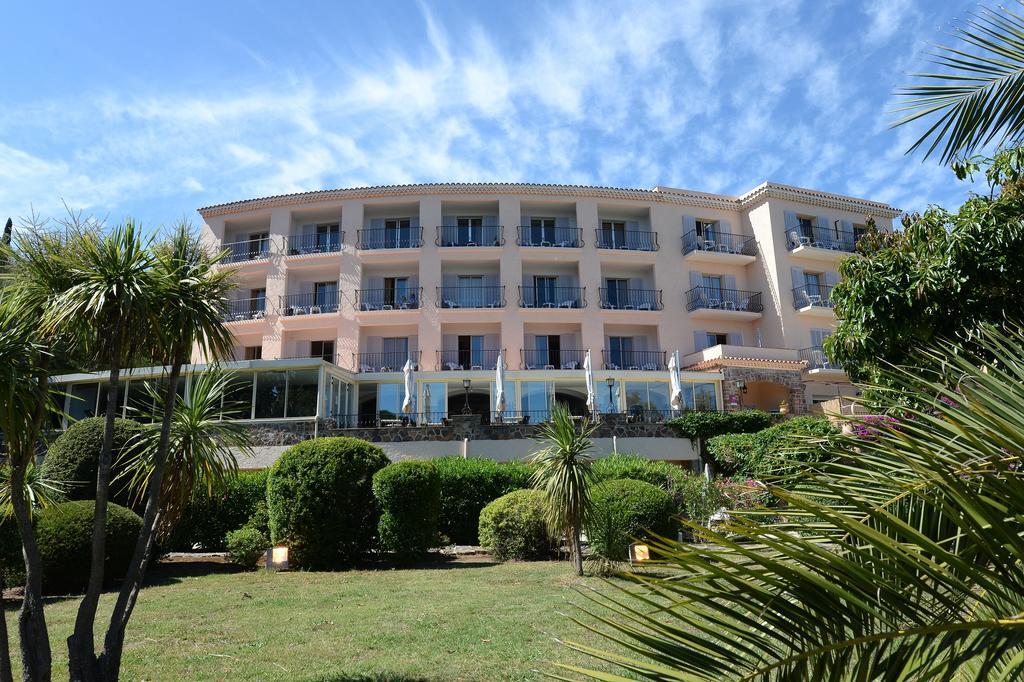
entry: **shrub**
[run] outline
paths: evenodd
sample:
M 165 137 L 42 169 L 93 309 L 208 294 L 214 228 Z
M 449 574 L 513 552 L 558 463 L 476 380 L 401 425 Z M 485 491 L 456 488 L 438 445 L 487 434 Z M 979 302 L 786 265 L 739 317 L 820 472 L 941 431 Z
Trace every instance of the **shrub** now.
M 686 471 L 679 466 L 662 460 L 652 460 L 636 453 L 612 454 L 596 460 L 591 467 L 596 481 L 606 481 L 618 479 L 629 479 L 642 481 L 668 490 L 674 480 L 679 476 L 686 475 Z
M 270 536 L 266 512 L 266 494 L 268 469 L 251 471 L 241 471 L 227 483 L 226 487 L 217 491 L 211 496 L 207 488 L 203 487 L 196 490 L 171 536 L 169 547 L 174 550 L 189 551 L 196 547 L 206 551 L 223 551 L 226 547 L 225 542 L 226 534 L 251 522 L 264 534 Z
M 433 459 L 440 481 L 440 505 L 439 530 L 452 543 L 473 545 L 478 544 L 478 528 L 480 513 L 486 504 L 510 492 L 529 486 L 530 469 L 526 464 L 519 462 L 500 463 L 494 460 L 482 458 L 463 458 L 458 456 Z
M 401 558 L 410 558 L 421 555 L 438 543 L 438 518 L 440 502 L 440 480 L 435 466 L 429 461 L 406 460 L 392 464 L 376 472 L 373 477 L 373 493 L 379 507 L 378 537 L 382 547 L 397 554 Z
M 587 535 L 593 554 L 606 560 L 615 562 L 628 560 L 629 545 L 635 540 L 641 539 L 649 533 L 664 536 L 670 535 L 675 525 L 672 518 L 674 510 L 672 500 L 665 490 L 646 482 L 627 479 L 618 479 L 600 483 L 594 486 L 591 497 L 592 511 L 587 523 Z
M 759 410 L 743 410 L 745 411 L 724 412 L 690 411 L 666 422 L 676 428 L 680 435 L 692 439 L 708 439 L 719 435 L 731 433 L 744 433 L 760 431 L 771 426 L 774 421 L 772 414 Z
M 256 528 L 250 525 L 246 525 L 237 530 L 226 533 L 225 542 L 229 561 L 243 567 L 251 569 L 255 568 L 260 558 L 264 555 L 268 545 L 268 539 Z
M 822 438 L 838 434 L 838 430 L 826 418 L 811 416 L 803 416 L 790 419 L 753 434 L 733 434 L 715 437 L 708 442 L 707 450 L 719 469 L 719 473 L 757 480 L 772 476 L 783 476 L 793 472 L 801 463 L 818 461 L 819 448 L 807 443 L 805 439 Z
M 372 476 L 390 462 L 380 448 L 363 440 L 347 437 L 332 437 L 308 440 L 288 448 L 270 470 L 267 486 L 267 502 L 272 543 L 289 545 L 289 564 L 297 568 L 324 569 L 352 563 L 371 545 L 378 521 L 378 512 L 372 492 Z
M 61 483 L 67 500 L 84 500 L 95 499 L 98 462 L 105 432 L 105 417 L 91 417 L 73 423 L 49 446 L 40 468 L 40 477 Z M 111 477 L 110 482 L 110 500 L 124 506 L 132 506 L 133 501 L 139 506 L 143 504 L 141 500 L 132 500 L 127 478 L 117 479 L 123 469 L 120 465 L 122 459 L 138 441 L 144 427 L 135 421 L 116 418 L 114 424 Z
M 91 557 L 92 526 L 94 515 L 94 501 L 73 501 L 56 504 L 41 510 L 36 517 L 36 530 L 41 557 L 44 590 L 51 594 L 76 592 L 85 589 L 89 577 Z M 123 577 L 132 555 L 141 526 L 141 518 L 129 509 L 110 502 L 107 509 L 105 579 L 111 581 Z
M 487 504 L 480 513 L 479 532 L 480 543 L 491 552 L 497 560 L 524 560 L 545 558 L 551 554 L 555 545 L 545 521 L 545 492 L 533 489 L 520 489 L 507 494 Z

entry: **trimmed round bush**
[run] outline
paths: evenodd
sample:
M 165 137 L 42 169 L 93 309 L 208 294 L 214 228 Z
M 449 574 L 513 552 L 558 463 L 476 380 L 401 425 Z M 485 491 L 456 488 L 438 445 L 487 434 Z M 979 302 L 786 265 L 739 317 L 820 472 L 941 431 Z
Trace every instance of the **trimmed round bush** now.
M 63 594 L 79 592 L 85 589 L 89 577 L 91 557 L 92 527 L 95 503 L 91 501 L 73 501 L 56 504 L 41 510 L 36 516 L 36 531 L 41 557 L 44 590 L 50 594 Z M 123 578 L 131 558 L 141 527 L 141 518 L 129 509 L 110 502 L 107 509 L 106 528 L 106 555 L 104 575 L 108 582 Z
M 500 463 L 494 460 L 483 458 L 464 458 L 459 455 L 434 459 L 433 463 L 438 473 L 440 481 L 440 506 L 439 531 L 453 544 L 475 545 L 479 543 L 478 530 L 481 510 L 490 502 L 510 492 L 529 486 L 530 468 L 522 462 Z
M 392 464 L 376 472 L 373 477 L 373 492 L 380 509 L 380 518 L 378 524 L 378 537 L 382 548 L 395 553 L 399 558 L 406 559 L 420 556 L 438 543 L 438 518 L 440 503 L 440 480 L 435 466 L 429 461 L 406 460 Z
M 40 477 L 62 483 L 66 499 L 73 500 L 94 500 L 99 456 L 102 448 L 105 428 L 105 417 L 91 417 L 73 423 L 49 446 L 40 468 Z M 110 500 L 127 507 L 132 502 L 127 479 L 117 480 L 118 475 L 122 470 L 121 457 L 130 454 L 130 449 L 140 436 L 144 426 L 135 421 L 118 418 L 114 419 L 114 428 L 110 485 Z
M 265 553 L 269 543 L 263 533 L 253 526 L 248 525 L 226 534 L 225 541 L 229 561 L 242 567 L 250 569 L 255 568 L 259 560 Z
M 507 494 L 486 505 L 481 512 L 479 522 L 479 541 L 499 561 L 541 559 L 550 556 L 556 545 L 548 530 L 545 520 L 545 495 L 543 491 L 532 489 L 520 489 Z
M 253 525 L 269 537 L 269 528 L 266 509 L 266 492 L 269 469 L 249 471 L 241 471 L 211 496 L 207 487 L 201 486 L 195 491 L 173 532 L 168 545 L 170 549 L 178 551 L 190 551 L 196 548 L 206 551 L 222 551 L 226 549 L 225 540 L 227 533 L 246 525 Z
M 587 537 L 593 554 L 610 561 L 627 561 L 629 544 L 650 534 L 665 536 L 672 532 L 674 507 L 671 497 L 666 491 L 649 483 L 628 479 L 618 479 L 600 483 L 594 486 L 591 493 L 592 513 L 586 525 Z
M 267 505 L 272 543 L 289 545 L 289 565 L 300 569 L 330 569 L 352 563 L 371 547 L 379 516 L 372 489 L 372 476 L 389 464 L 389 460 L 380 448 L 366 441 L 348 437 L 331 437 L 308 440 L 288 448 L 270 470 L 267 485 Z

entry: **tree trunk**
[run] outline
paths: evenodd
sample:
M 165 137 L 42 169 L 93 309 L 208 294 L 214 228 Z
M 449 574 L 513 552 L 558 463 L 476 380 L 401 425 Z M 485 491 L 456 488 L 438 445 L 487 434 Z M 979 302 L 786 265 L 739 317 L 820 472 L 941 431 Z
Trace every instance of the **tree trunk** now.
M 152 474 L 149 481 L 142 524 L 134 552 L 112 613 L 104 639 L 104 649 L 100 657 L 100 666 L 105 679 L 114 680 L 118 678 L 126 629 L 144 579 L 151 552 L 155 543 L 156 527 L 159 516 L 160 497 L 169 448 L 169 440 L 174 406 L 181 369 L 184 361 L 182 349 L 176 349 L 166 391 L 162 425 Z
M 570 549 L 575 572 L 577 576 L 583 576 L 583 562 L 581 542 L 581 532 L 578 525 L 574 525 L 570 532 Z
M 104 578 L 105 540 L 105 528 L 112 454 L 114 421 L 118 403 L 121 352 L 123 337 L 119 336 L 114 343 L 110 373 L 106 410 L 105 432 L 98 465 L 95 510 L 93 528 L 91 565 L 87 590 L 79 606 L 73 633 L 67 640 L 69 659 L 69 675 L 72 682 L 93 682 L 101 679 L 99 666 L 94 647 L 94 622 Z
M 9 648 L 9 638 L 6 619 L 6 612 L 3 606 L 3 600 L 0 596 L 0 639 L 0 671 L 0 682 L 13 682 L 13 678 Z M 6 586 L 2 573 L 0 573 L 0 594 L 1 596 Z
M 22 606 L 18 619 L 18 628 L 24 680 L 49 682 L 51 678 L 51 652 L 42 596 L 42 572 L 41 559 L 28 502 L 25 497 L 24 485 L 28 458 L 34 453 L 23 453 L 20 463 L 13 466 L 10 473 L 11 501 L 22 545 L 26 577 Z M 10 661 L 5 638 L 4 643 L 4 656 Z

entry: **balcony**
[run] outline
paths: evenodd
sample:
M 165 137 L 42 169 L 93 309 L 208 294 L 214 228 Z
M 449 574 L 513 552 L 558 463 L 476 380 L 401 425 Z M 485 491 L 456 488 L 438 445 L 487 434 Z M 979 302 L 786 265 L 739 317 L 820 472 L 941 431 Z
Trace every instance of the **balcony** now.
M 540 309 L 576 309 L 586 307 L 585 288 L 581 287 L 547 287 L 519 286 L 520 297 L 519 304 L 521 308 Z
M 517 245 L 525 247 L 581 248 L 583 244 L 583 232 L 582 228 L 566 227 L 543 227 L 517 226 Z
M 223 321 L 227 323 L 257 320 L 263 320 L 266 314 L 266 299 L 261 297 L 231 301 L 224 312 Z
M 825 353 L 823 347 L 819 346 L 814 346 L 799 350 L 799 356 L 801 360 L 805 362 L 805 372 L 809 374 L 821 374 L 832 373 L 839 374 L 844 373 L 843 367 L 840 363 L 831 361 Z
M 266 239 L 256 239 L 239 241 L 223 244 L 222 249 L 228 251 L 221 262 L 228 264 L 244 263 L 254 261 L 267 260 L 270 256 L 270 242 L 268 238 Z
M 524 370 L 573 370 L 582 369 L 586 351 L 574 349 L 525 349 L 521 350 L 522 358 L 522 366 Z
M 786 228 L 787 248 L 793 256 L 806 258 L 812 260 L 831 262 L 855 252 L 856 235 L 850 231 L 814 226 L 801 225 Z
M 745 264 L 755 261 L 757 253 L 757 241 L 751 236 L 705 230 L 704 234 L 698 234 L 694 229 L 682 235 L 682 252 L 687 259 L 696 262 L 703 262 L 733 264 Z
M 419 370 L 420 351 L 386 351 L 384 352 L 360 353 L 353 353 L 353 363 L 356 371 L 360 373 L 369 373 L 382 372 L 386 373 L 397 372 L 402 372 L 407 360 L 411 360 L 414 366 L 414 370 Z
M 717 319 L 752 320 L 760 317 L 763 310 L 761 292 L 748 291 L 699 286 L 686 291 L 687 309 L 692 318 Z
M 499 247 L 505 244 L 502 226 L 481 226 L 469 227 L 447 226 L 438 226 L 435 244 L 441 247 Z
M 422 305 L 422 288 L 413 288 L 411 289 L 364 289 L 355 291 L 355 298 L 357 311 L 381 311 L 412 310 L 419 309 Z
M 437 367 L 443 371 L 479 370 L 492 371 L 496 369 L 498 355 L 500 351 L 499 349 L 454 349 L 437 351 Z
M 340 292 L 334 291 L 329 293 L 325 292 L 297 294 L 292 294 L 281 297 L 280 314 L 284 316 L 301 316 L 337 313 L 340 306 Z
M 805 313 L 809 315 L 833 317 L 833 305 L 831 298 L 832 287 L 825 285 L 808 284 L 793 288 L 794 308 L 800 313 Z
M 600 249 L 608 249 L 638 251 L 656 251 L 660 248 L 658 242 L 657 233 L 652 231 L 632 230 L 613 230 L 598 228 L 596 232 L 596 246 Z
M 408 228 L 374 228 L 357 230 L 357 248 L 361 250 L 371 250 L 417 248 L 421 247 L 423 242 L 423 229 L 419 227 L 410 227 Z
M 658 290 L 601 288 L 600 293 L 601 308 L 608 310 L 626 310 L 657 311 L 663 309 L 662 296 L 662 291 Z
M 661 350 L 651 351 L 614 350 L 606 349 L 602 351 L 603 365 L 605 370 L 632 370 L 655 371 L 664 370 L 666 366 L 666 352 Z
M 447 286 L 437 288 L 437 304 L 439 308 L 454 309 L 500 308 L 505 306 L 504 286 Z
M 288 235 L 285 255 L 290 256 L 297 256 L 330 253 L 340 251 L 344 237 L 342 232 L 331 232 L 333 233 L 318 234 Z

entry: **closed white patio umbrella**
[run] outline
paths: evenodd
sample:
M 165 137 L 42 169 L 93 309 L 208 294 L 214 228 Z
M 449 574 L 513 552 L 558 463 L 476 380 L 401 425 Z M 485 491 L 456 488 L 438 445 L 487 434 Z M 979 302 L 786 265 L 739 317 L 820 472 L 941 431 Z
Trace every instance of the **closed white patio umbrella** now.
M 679 366 L 679 355 L 677 349 L 671 357 L 668 364 L 668 368 L 670 376 L 670 405 L 672 409 L 678 411 L 683 409 L 683 396 Z
M 586 403 L 588 410 L 593 414 L 596 410 L 596 400 L 594 378 L 592 368 L 591 351 L 587 349 L 583 365 L 585 376 L 585 381 L 587 394 Z
M 403 369 L 405 393 L 401 411 L 405 414 L 411 414 L 414 410 L 414 403 L 415 387 L 413 373 L 413 363 L 408 358 Z
M 495 387 L 494 408 L 496 413 L 501 414 L 506 410 L 506 402 L 504 382 L 504 367 L 503 354 L 500 349 L 497 355 L 495 374 Z

